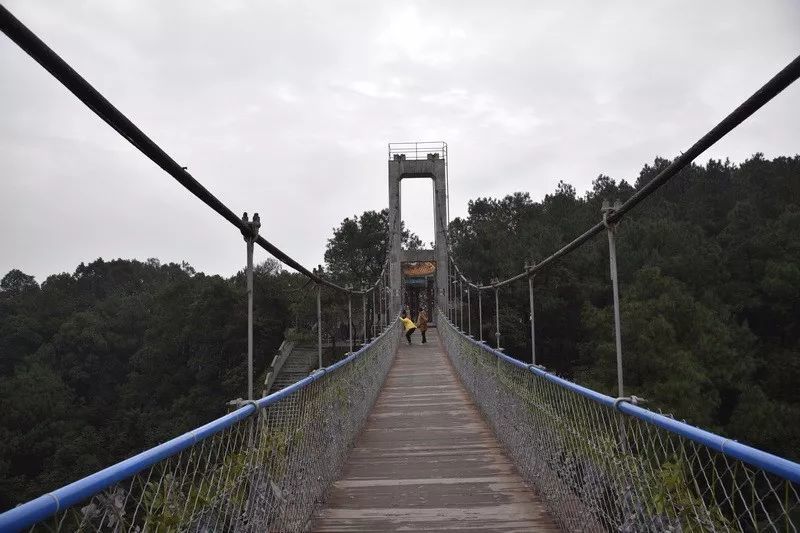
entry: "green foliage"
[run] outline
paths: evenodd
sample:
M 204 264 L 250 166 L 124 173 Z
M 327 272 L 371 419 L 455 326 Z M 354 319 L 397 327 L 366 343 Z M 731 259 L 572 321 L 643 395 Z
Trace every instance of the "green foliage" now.
M 226 413 L 226 401 L 246 395 L 246 306 L 244 274 L 225 279 L 196 272 L 188 265 L 118 260 L 107 262 L 100 259 L 88 265 L 81 264 L 74 273 L 53 275 L 39 287 L 31 277 L 15 270 L 4 277 L 0 294 L 0 429 L 0 508 L 6 508 L 51 490 Z M 276 352 L 291 319 L 291 299 L 302 282 L 270 261 L 255 268 L 255 317 L 256 369 L 263 372 Z
M 616 234 L 620 279 L 625 393 L 648 398 L 651 407 L 787 457 L 800 458 L 800 397 L 797 393 L 800 369 L 800 156 L 767 161 L 758 153 L 740 165 L 711 160 L 705 167 L 692 165 L 623 219 Z M 469 277 L 485 282 L 520 272 L 525 261 L 542 260 L 600 220 L 602 200 L 624 200 L 649 181 L 670 162 L 660 158 L 642 170 L 634 186 L 600 175 L 583 197 L 563 182 L 540 202 L 533 202 L 527 193 L 516 193 L 501 199 L 481 198 L 469 202 L 468 217 L 452 221 L 450 230 L 458 263 Z M 616 360 L 606 238 L 602 235 L 541 273 L 535 278 L 537 361 L 560 374 L 616 396 Z M 527 285 L 519 282 L 500 291 L 501 342 L 507 353 L 530 358 Z M 494 308 L 493 298 L 483 306 L 484 338 L 493 340 Z
M 229 279 L 201 274 L 188 265 L 101 259 L 49 277 L 41 284 L 17 269 L 0 280 L 0 493 L 0 508 L 8 508 L 221 415 L 228 400 L 245 395 L 246 310 L 243 272 Z M 658 409 L 785 456 L 797 458 L 800 442 L 800 240 L 800 156 L 769 161 L 759 154 L 738 166 L 713 160 L 704 167 L 691 166 L 623 220 L 618 232 L 626 392 L 647 398 Z M 584 197 L 563 181 L 539 203 L 525 193 L 470 201 L 468 218 L 452 221 L 450 231 L 459 266 L 472 278 L 484 282 L 518 273 L 525 261 L 543 259 L 599 220 L 601 201 L 628 198 L 670 162 L 659 158 L 642 170 L 634 186 L 600 174 Z M 616 380 L 606 239 L 598 238 L 536 277 L 537 363 L 614 395 Z M 316 324 L 316 293 L 301 276 L 282 271 L 275 261 L 256 267 L 255 298 L 256 369 L 266 368 L 290 326 L 306 339 Z M 388 242 L 387 210 L 345 219 L 330 238 L 325 255 L 327 274 L 340 283 L 358 285 L 375 281 L 382 267 Z M 508 353 L 526 357 L 530 353 L 527 285 L 519 283 L 502 290 L 500 308 L 502 344 Z M 347 298 L 323 289 L 323 334 L 335 343 L 347 336 Z M 493 339 L 494 306 L 484 300 L 484 339 Z M 680 471 L 663 471 L 664 499 L 677 497 L 668 493 Z M 274 434 L 277 455 L 293 436 Z M 355 331 L 360 332 L 360 300 L 353 300 Z M 420 246 L 419 240 L 403 230 L 406 247 Z M 325 401 L 342 403 L 343 395 L 335 389 Z M 478 319 L 473 297 L 473 326 Z
M 343 284 L 349 284 L 356 288 L 373 283 L 381 273 L 387 253 L 389 241 L 389 213 L 387 208 L 380 211 L 365 211 L 362 215 L 345 218 L 338 228 L 333 228 L 333 235 L 328 241 L 324 257 L 328 272 L 332 278 Z M 423 245 L 418 237 L 402 227 L 401 232 L 402 245 L 410 249 L 417 249 Z
M 28 275 L 17 269 L 13 269 L 0 280 L 0 290 L 10 296 L 16 295 L 26 291 L 39 289 L 39 287 L 33 276 Z

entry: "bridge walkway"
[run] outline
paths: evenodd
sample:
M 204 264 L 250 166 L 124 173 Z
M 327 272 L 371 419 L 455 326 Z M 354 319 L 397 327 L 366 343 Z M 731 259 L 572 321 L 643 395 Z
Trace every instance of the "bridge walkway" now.
M 315 531 L 461 530 L 547 532 L 558 531 L 537 495 L 528 487 L 504 452 L 456 376 L 439 340 L 436 329 L 428 330 L 428 344 L 420 344 L 420 333 L 415 333 L 411 347 L 404 339 L 379 397 L 339 479 L 328 493 L 326 506 L 317 512 L 311 528 Z

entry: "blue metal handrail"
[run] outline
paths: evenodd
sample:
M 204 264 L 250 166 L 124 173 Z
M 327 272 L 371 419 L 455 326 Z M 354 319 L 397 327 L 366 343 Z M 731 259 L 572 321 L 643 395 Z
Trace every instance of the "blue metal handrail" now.
M 623 413 L 705 446 L 723 454 L 787 479 L 795 483 L 800 483 L 800 464 L 699 428 L 640 407 L 628 402 L 619 402 L 614 398 L 582 386 L 543 370 L 520 361 L 487 345 L 484 341 L 480 341 L 459 332 L 464 338 L 492 355 L 521 369 L 527 370 L 540 377 L 608 407 L 614 408 Z M 440 311 L 441 317 L 457 330 L 450 320 Z
M 325 375 L 351 362 L 360 356 L 391 330 L 387 329 L 378 337 L 343 359 L 310 375 L 291 385 L 197 428 L 138 454 L 0 514 L 0 533 L 22 530 L 50 517 L 59 512 L 85 500 L 114 484 L 129 478 L 159 462 L 174 456 L 197 443 L 222 431 L 255 413 L 257 409 L 262 409 L 274 404 L 320 379 Z

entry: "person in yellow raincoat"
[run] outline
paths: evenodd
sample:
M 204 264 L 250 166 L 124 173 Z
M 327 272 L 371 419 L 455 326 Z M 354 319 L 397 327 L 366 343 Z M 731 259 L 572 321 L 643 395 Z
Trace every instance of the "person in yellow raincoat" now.
M 424 306 L 420 311 L 418 315 L 416 323 L 417 329 L 421 332 L 422 342 L 423 344 L 426 343 L 426 333 L 428 326 L 428 317 Z
M 409 345 L 412 344 L 411 340 L 411 336 L 416 330 L 416 326 L 412 320 L 408 318 L 405 311 L 403 311 L 400 317 L 402 323 L 405 331 L 405 335 Z

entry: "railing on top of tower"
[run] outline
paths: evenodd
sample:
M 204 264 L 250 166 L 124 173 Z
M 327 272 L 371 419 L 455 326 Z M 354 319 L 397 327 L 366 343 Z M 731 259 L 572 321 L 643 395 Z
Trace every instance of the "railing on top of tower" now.
M 447 143 L 443 141 L 421 141 L 419 142 L 394 142 L 388 144 L 388 160 L 391 161 L 397 156 L 405 156 L 405 160 L 427 160 L 429 154 L 436 154 L 447 163 Z

